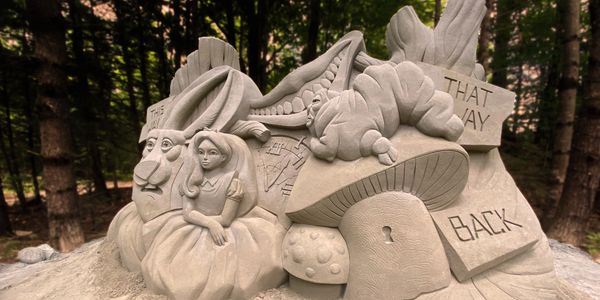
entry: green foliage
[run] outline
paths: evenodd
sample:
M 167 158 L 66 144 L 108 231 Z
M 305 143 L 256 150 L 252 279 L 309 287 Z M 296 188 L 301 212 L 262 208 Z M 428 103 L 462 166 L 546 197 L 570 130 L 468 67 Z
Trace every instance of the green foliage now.
M 592 232 L 587 235 L 586 240 L 584 244 L 584 246 L 591 255 L 594 256 L 600 254 L 600 232 Z

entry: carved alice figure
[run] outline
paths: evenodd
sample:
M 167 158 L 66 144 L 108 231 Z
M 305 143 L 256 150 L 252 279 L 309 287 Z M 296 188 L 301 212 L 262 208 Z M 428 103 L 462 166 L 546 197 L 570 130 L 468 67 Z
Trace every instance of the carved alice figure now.
M 208 131 L 202 131 L 195 135 L 188 149 L 191 153 L 186 164 L 190 171 L 181 187 L 181 192 L 185 195 L 183 215 L 187 222 L 208 228 L 212 238 L 216 245 L 223 245 L 228 239 L 223 227 L 229 227 L 238 214 L 241 205 L 243 210 L 249 207 L 248 203 L 240 204 L 244 200 L 244 184 L 239 178 L 239 173 L 232 164 L 237 164 L 237 162 L 231 162 L 232 149 L 226 139 L 226 135 Z
M 149 248 L 141 263 L 144 280 L 150 289 L 157 293 L 168 295 L 170 299 L 247 299 L 260 291 L 278 286 L 285 277 L 281 264 L 280 244 L 285 230 L 277 224 L 277 218 L 256 205 L 257 195 L 256 173 L 251 152 L 244 140 L 234 135 L 205 130 L 194 134 L 183 157 L 182 180 L 179 190 L 183 197 L 183 209 L 165 214 L 145 225 L 143 232 L 144 240 L 148 241 Z

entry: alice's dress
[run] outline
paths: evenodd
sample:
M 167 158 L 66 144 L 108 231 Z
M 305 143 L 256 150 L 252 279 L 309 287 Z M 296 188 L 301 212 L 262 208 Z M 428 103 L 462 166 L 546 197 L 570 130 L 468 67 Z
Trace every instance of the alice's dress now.
M 286 277 L 281 265 L 281 241 L 286 230 L 274 219 L 265 218 L 266 214 L 261 213 L 262 208 L 256 207 L 246 215 L 235 219 L 230 226 L 224 228 L 227 240 L 223 246 L 215 245 L 208 228 L 185 222 L 181 210 L 169 212 L 143 225 L 141 236 L 133 231 L 127 231 L 131 238 L 143 240 L 144 252 L 140 264 L 142 274 L 147 287 L 156 293 L 165 294 L 171 299 L 248 299 L 264 289 L 274 282 L 281 282 Z M 235 170 L 212 178 L 206 178 L 202 181 L 198 198 L 194 200 L 195 209 L 207 216 L 220 215 L 227 199 L 239 202 L 244 201 L 244 187 Z M 135 209 L 125 207 L 122 212 L 135 217 Z

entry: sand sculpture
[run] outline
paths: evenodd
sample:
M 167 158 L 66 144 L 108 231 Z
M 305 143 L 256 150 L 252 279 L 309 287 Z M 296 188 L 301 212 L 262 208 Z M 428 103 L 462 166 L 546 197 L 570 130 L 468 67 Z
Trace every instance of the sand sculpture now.
M 317 59 L 287 75 L 269 94 L 263 96 L 249 77 L 239 71 L 239 55 L 231 46 L 215 38 L 200 38 L 198 49 L 172 79 L 170 97 L 150 107 L 140 139 L 146 144 L 142 159 L 134 169 L 133 201 L 116 215 L 106 237 L 118 245 L 121 264 L 130 271 L 141 272 L 148 289 L 175 299 L 247 299 L 261 291 L 287 284 L 299 294 L 317 299 L 556 299 L 556 280 L 549 245 L 531 208 L 505 169 L 498 152 L 502 123 L 512 111 L 515 94 L 485 82 L 484 68 L 475 62 L 478 28 L 486 10 L 484 0 L 449 0 L 443 17 L 434 30 L 421 23 L 412 7 L 404 7 L 393 16 L 385 35 L 391 58 L 385 62 L 368 56 L 360 32 L 350 32 Z

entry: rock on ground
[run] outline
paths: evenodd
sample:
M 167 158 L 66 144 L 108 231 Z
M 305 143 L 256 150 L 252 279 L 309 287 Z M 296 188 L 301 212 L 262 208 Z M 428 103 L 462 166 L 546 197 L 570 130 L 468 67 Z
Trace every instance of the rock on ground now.
M 28 300 L 41 299 L 53 300 L 58 299 L 76 299 L 89 300 L 104 299 L 167 300 L 165 296 L 153 295 L 146 292 L 141 274 L 129 272 L 120 267 L 117 257 L 117 250 L 113 243 L 105 242 L 103 238 L 89 243 L 68 254 L 58 254 L 47 260 L 34 264 L 18 263 L 0 266 L 0 299 Z
M 0 265 L 0 299 L 29 300 L 43 299 L 47 300 L 66 299 L 70 300 L 75 299 L 89 300 L 104 299 L 135 300 L 166 300 L 166 296 L 154 295 L 146 290 L 141 274 L 129 272 L 120 267 L 116 248 L 114 244 L 100 239 L 86 244 L 72 253 L 53 255 L 50 259 L 33 264 L 17 263 Z M 555 254 L 557 275 L 561 278 L 559 285 L 563 299 L 600 299 L 600 264 L 595 263 L 588 254 L 575 247 L 551 240 L 550 244 Z M 284 286 L 279 288 L 261 292 L 253 300 L 273 300 L 278 299 L 297 300 L 304 299 Z M 576 287 L 579 291 L 572 289 Z
M 555 267 L 558 275 L 572 286 L 579 290 L 588 294 L 593 299 L 600 299 L 600 264 L 594 262 L 591 256 L 577 247 L 567 244 L 562 244 L 555 240 L 549 240 L 550 246 L 554 253 L 555 259 Z

